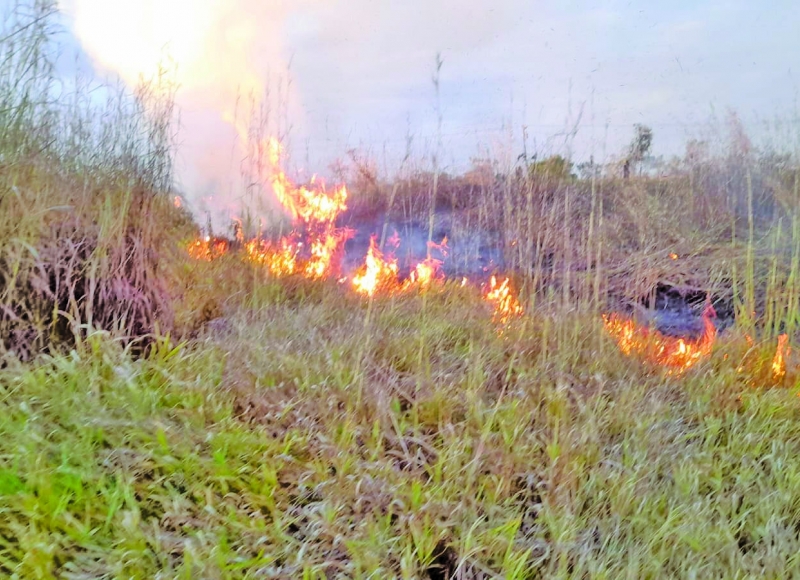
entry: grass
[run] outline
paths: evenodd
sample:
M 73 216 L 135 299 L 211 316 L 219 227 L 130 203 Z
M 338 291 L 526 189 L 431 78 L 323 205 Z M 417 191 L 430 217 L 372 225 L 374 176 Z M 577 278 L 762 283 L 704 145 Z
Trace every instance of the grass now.
M 311 298 L 288 294 L 282 285 L 269 284 L 224 326 L 190 344 L 174 345 L 163 339 L 148 358 L 136 360 L 101 332 L 87 337 L 88 350 L 7 369 L 0 376 L 0 511 L 0 570 L 18 578 L 227 578 L 662 577 L 787 577 L 800 572 L 800 400 L 795 389 L 761 389 L 741 382 L 722 356 L 741 354 L 734 343 L 722 345 L 712 359 L 678 380 L 624 358 L 594 324 L 580 343 L 560 344 L 535 315 L 498 337 L 481 302 L 455 286 L 429 295 L 422 320 L 422 299 L 411 297 L 376 302 L 366 323 L 367 306 L 328 286 Z
M 735 143 L 717 155 L 688 155 L 655 177 L 569 176 L 563 158 L 504 169 L 487 160 L 462 177 L 405 165 L 395 178 L 380 178 L 354 153 L 352 210 L 429 221 L 436 207 L 457 210 L 452 244 L 480 228 L 495 238 L 516 278 L 527 314 L 499 333 L 486 304 L 473 290 L 452 283 L 426 292 L 363 300 L 334 283 L 272 278 L 232 254 L 207 262 L 189 260 L 182 245 L 199 230 L 172 202 L 172 91 L 168 78 L 113 97 L 102 111 L 81 97 L 54 99 L 54 65 L 49 60 L 54 4 L 21 2 L 0 45 L 0 488 L 0 575 L 12 578 L 563 578 L 800 577 L 800 392 L 795 359 L 780 386 L 769 377 L 776 335 L 785 331 L 796 346 L 800 314 L 800 172 L 795 154 L 780 161 Z M 600 313 L 608 307 L 644 303 L 659 284 L 709 296 L 736 313 L 736 326 L 721 335 L 712 355 L 678 377 L 623 355 L 603 330 Z

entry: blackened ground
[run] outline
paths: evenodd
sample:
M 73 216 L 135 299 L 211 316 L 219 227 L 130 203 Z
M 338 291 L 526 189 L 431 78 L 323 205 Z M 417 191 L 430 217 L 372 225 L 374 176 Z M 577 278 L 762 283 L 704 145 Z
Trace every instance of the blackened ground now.
M 683 290 L 665 285 L 658 285 L 651 300 L 645 301 L 645 305 L 649 307 L 647 312 L 658 331 L 666 335 L 688 338 L 697 338 L 704 332 L 703 315 L 706 306 L 709 302 L 713 308 L 711 319 L 719 333 L 732 325 L 734 321 L 734 314 L 732 305 L 729 300 L 722 300 L 701 291 L 693 290 Z
M 412 219 L 395 218 L 387 220 L 383 215 L 344 220 L 341 226 L 352 229 L 352 236 L 346 241 L 342 269 L 348 274 L 362 265 L 373 236 L 379 244 L 385 231 L 385 243 L 381 249 L 385 255 L 393 255 L 398 261 L 401 277 L 405 277 L 416 264 L 427 257 L 430 228 L 427 221 Z M 446 238 L 448 242 L 444 251 L 432 247 L 431 257 L 442 261 L 441 271 L 448 277 L 475 276 L 503 270 L 502 249 L 492 233 L 473 227 L 468 231 L 458 226 L 458 215 L 452 211 L 443 211 L 435 214 L 432 241 L 438 245 Z M 398 241 L 395 245 L 393 239 Z

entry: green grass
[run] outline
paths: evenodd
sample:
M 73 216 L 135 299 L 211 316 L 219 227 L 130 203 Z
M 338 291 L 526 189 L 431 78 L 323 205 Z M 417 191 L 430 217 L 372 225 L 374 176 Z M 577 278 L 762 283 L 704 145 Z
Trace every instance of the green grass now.
M 291 286 L 267 282 L 222 326 L 191 343 L 174 346 L 164 339 L 147 359 L 134 360 L 102 332 L 89 337 L 85 351 L 4 369 L 0 377 L 0 565 L 3 575 L 20 578 L 399 578 L 486 577 L 527 578 L 786 577 L 800 574 L 800 405 L 796 388 L 768 389 L 746 385 L 727 355 L 742 354 L 723 340 L 715 356 L 678 379 L 623 357 L 595 325 L 582 323 L 583 340 L 563 344 L 556 336 L 572 334 L 573 320 L 549 321 L 531 315 L 498 337 L 480 300 L 459 288 L 374 303 L 371 307 L 331 286 L 306 295 Z

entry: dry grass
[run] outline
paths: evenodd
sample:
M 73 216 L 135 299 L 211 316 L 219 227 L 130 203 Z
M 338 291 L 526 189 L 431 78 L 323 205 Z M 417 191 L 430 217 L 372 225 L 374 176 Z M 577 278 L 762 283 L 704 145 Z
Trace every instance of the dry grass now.
M 74 100 L 55 96 L 58 90 L 52 61 L 53 7 L 49 2 L 18 6 L 0 48 L 0 136 L 0 248 L 0 352 L 11 351 L 17 358 L 32 359 L 37 353 L 62 346 L 72 346 L 92 328 L 105 329 L 132 340 L 171 331 L 173 318 L 168 283 L 178 237 L 194 230 L 188 216 L 179 214 L 169 201 L 172 160 L 170 120 L 172 116 L 171 88 L 165 78 L 143 87 L 132 95 L 111 92 L 107 106 L 97 108 L 76 95 Z

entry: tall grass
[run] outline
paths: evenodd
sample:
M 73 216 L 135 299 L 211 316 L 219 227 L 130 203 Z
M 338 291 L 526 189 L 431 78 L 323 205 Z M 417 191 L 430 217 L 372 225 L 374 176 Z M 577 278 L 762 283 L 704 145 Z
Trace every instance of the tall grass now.
M 131 94 L 120 88 L 99 87 L 108 96 L 105 105 L 94 104 L 90 95 L 98 90 L 76 79 L 74 91 L 67 90 L 54 71 L 59 25 L 54 2 L 17 3 L 5 25 L 0 48 L 0 289 L 0 334 L 3 349 L 25 359 L 53 346 L 80 344 L 74 340 L 94 328 L 105 328 L 130 339 L 171 330 L 171 308 L 164 275 L 174 235 L 190 224 L 171 204 L 173 137 L 173 87 L 166 72 Z
M 466 242 L 480 230 L 502 247 L 503 262 L 493 267 L 518 274 L 526 297 L 535 308 L 596 310 L 652 305 L 658 288 L 672 288 L 688 297 L 708 295 L 722 314 L 736 316 L 742 329 L 768 337 L 797 327 L 797 224 L 798 217 L 797 190 L 800 162 L 794 154 L 779 155 L 752 147 L 735 115 L 728 118 L 728 142 L 713 152 L 691 142 L 685 156 L 661 163 L 654 171 L 624 179 L 615 165 L 593 166 L 587 175 L 578 175 L 567 160 L 558 156 L 522 159 L 510 167 L 500 167 L 495 160 L 476 159 L 471 170 L 459 176 L 403 166 L 402 177 L 374 177 L 393 204 L 404 208 L 402 218 L 428 223 L 430 205 L 454 220 L 450 225 L 452 247 Z M 383 201 L 371 194 L 361 199 L 360 180 L 353 178 L 354 206 L 363 214 L 386 209 Z M 424 197 L 435 187 L 439 193 L 431 204 Z M 351 175 L 357 175 L 365 163 L 354 166 Z

